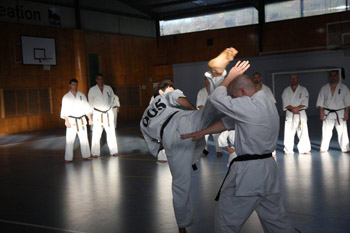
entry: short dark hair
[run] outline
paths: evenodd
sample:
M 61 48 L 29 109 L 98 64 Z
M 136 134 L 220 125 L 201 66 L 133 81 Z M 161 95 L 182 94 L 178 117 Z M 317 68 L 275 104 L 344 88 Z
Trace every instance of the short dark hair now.
M 339 71 L 337 70 L 332 70 L 328 73 L 330 74 L 333 73 L 337 73 L 335 74 L 339 75 Z
M 99 76 L 103 77 L 103 74 L 102 73 L 98 73 L 96 77 L 97 78 Z
M 164 80 L 158 84 L 157 91 L 161 90 L 164 91 L 166 90 L 166 88 L 170 87 L 174 88 L 174 86 L 173 82 L 169 79 L 166 79 Z
M 252 75 L 255 76 L 253 75 L 257 75 L 261 76 L 262 75 L 258 72 L 256 72 Z
M 76 79 L 71 79 L 69 83 L 70 84 L 74 83 L 73 82 L 78 84 L 78 80 Z

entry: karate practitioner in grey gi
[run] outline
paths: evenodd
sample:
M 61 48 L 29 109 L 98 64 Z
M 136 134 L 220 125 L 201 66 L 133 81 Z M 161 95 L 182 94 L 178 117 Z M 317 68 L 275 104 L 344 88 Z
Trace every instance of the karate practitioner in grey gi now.
M 173 203 L 175 215 L 180 232 L 186 232 L 186 228 L 192 224 L 193 216 L 194 212 L 190 194 L 191 182 L 192 164 L 198 160 L 205 145 L 204 139 L 194 142 L 191 140 L 181 140 L 179 135 L 200 130 L 219 120 L 221 116 L 211 103 L 206 104 L 201 110 L 190 111 L 179 108 L 184 107 L 188 109 L 195 109 L 193 105 L 188 101 L 180 90 L 174 90 L 171 83 L 161 82 L 159 95 L 155 97 L 153 101 L 145 111 L 140 123 L 140 127 L 148 147 L 151 154 L 157 156 L 159 150 L 164 147 L 168 160 L 170 171 L 172 175 L 172 183 Z M 237 53 L 235 49 L 231 48 L 226 50 L 217 57 L 215 61 L 209 64 L 214 64 L 212 70 L 222 73 L 224 69 Z M 242 73 L 249 67 L 249 63 L 243 63 L 233 68 L 237 73 L 237 75 Z M 210 80 L 211 84 L 211 92 L 225 77 L 219 76 Z M 214 66 L 216 62 L 225 66 L 223 68 Z
M 205 134 L 212 133 L 217 133 L 227 130 L 235 129 L 235 140 L 234 144 L 238 157 L 232 161 L 227 174 L 217 197 L 218 202 L 216 207 L 215 220 L 215 232 L 226 233 L 238 233 L 245 222 L 254 210 L 257 212 L 265 232 L 283 233 L 296 232 L 289 222 L 281 199 L 281 195 L 279 175 L 276 163 L 272 157 L 272 153 L 276 148 L 279 129 L 279 116 L 275 105 L 267 96 L 265 92 L 261 90 L 256 92 L 253 81 L 247 76 L 243 75 L 238 76 L 232 75 L 232 69 L 226 78 L 219 87 L 216 88 L 207 101 L 212 103 L 216 108 L 227 116 L 208 128 L 198 132 L 186 135 L 182 135 L 182 138 L 191 138 L 195 140 L 202 138 Z M 227 89 L 231 81 L 230 92 L 234 98 L 227 94 Z

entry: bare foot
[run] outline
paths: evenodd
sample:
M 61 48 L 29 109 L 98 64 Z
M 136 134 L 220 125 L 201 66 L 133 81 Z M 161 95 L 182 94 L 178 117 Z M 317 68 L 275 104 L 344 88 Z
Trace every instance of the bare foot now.
M 238 52 L 237 50 L 231 47 L 226 49 L 222 52 L 215 58 L 209 61 L 208 65 L 211 69 L 212 73 L 214 77 L 222 75 L 226 67 L 229 63 L 231 61 L 232 61 Z
M 321 150 L 318 152 L 322 153 L 326 153 L 328 151 L 323 151 Z
M 156 160 L 160 163 L 166 163 L 168 161 L 164 160 Z
M 186 228 L 179 228 L 179 233 L 187 233 Z
M 92 155 L 92 158 L 98 158 L 100 156 L 96 155 Z
M 120 154 L 116 153 L 112 155 L 115 157 L 120 156 L 118 155 Z
M 71 160 L 65 160 L 64 163 L 71 163 L 73 161 Z
M 83 160 L 90 161 L 93 159 L 90 157 L 87 158 L 83 158 Z
M 220 157 L 224 154 L 221 152 L 217 152 L 217 156 Z
M 307 153 L 302 153 L 306 155 L 311 155 L 311 152 L 305 152 Z

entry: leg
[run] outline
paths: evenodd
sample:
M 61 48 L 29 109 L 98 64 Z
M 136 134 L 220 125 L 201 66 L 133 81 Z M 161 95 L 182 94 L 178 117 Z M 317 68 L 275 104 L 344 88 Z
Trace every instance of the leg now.
M 324 152 L 328 151 L 330 142 L 332 135 L 332 131 L 334 127 L 336 120 L 331 120 L 325 119 L 327 120 L 323 120 L 322 129 L 322 138 L 321 143 L 320 152 Z
M 336 128 L 338 136 L 338 140 L 340 147 L 342 151 L 343 152 L 348 152 L 349 150 L 349 140 L 347 128 L 347 124 L 345 120 L 344 122 L 343 119 L 340 119 L 340 126 L 337 122 L 336 124 Z
M 235 186 L 232 185 L 221 191 L 221 195 L 216 207 L 215 214 L 215 233 L 239 233 L 243 225 L 252 213 L 258 204 L 261 199 L 257 196 L 249 196 L 241 197 L 235 196 Z
M 301 123 L 301 127 L 298 127 L 297 134 L 299 139 L 298 148 L 299 153 L 309 153 L 311 150 L 311 145 L 309 136 L 308 131 L 308 129 L 307 120 L 302 120 Z
M 106 117 L 106 124 L 104 124 L 104 128 L 106 132 L 107 141 L 110 152 L 113 156 L 117 156 L 118 154 L 118 148 L 116 134 L 113 119 L 110 118 L 109 121 L 110 123 L 108 127 L 107 120 L 108 120 Z M 108 112 L 110 117 L 113 113 L 111 110 Z M 105 115 L 107 115 L 106 113 Z
M 218 156 L 221 156 L 222 154 L 222 150 L 220 146 L 219 147 L 218 139 L 220 135 L 221 134 L 213 134 L 213 137 L 215 145 L 216 151 Z
M 112 111 L 114 111 L 114 124 L 116 130 L 117 127 L 117 110 L 116 109 Z
M 83 159 L 84 158 L 90 158 L 91 156 L 89 144 L 88 139 L 87 132 L 87 128 L 85 124 L 84 129 L 84 130 L 81 129 L 78 134 L 80 142 L 81 151 Z
M 285 121 L 284 134 L 284 150 L 285 154 L 293 154 L 294 152 L 293 150 L 294 146 L 295 128 L 293 122 Z
M 101 135 L 103 131 L 103 128 L 101 126 L 100 122 L 99 122 L 95 124 L 95 120 L 94 122 L 92 135 L 92 139 L 91 152 L 94 157 L 96 156 L 100 156 L 100 141 Z
M 76 130 L 75 125 L 73 126 L 72 124 L 71 128 L 66 128 L 66 138 L 65 155 L 65 161 L 72 161 L 73 159 L 74 142 L 76 137 Z
M 163 149 L 159 151 L 157 158 L 158 162 L 159 162 L 163 163 L 167 161 L 167 159 L 166 154 L 164 149 Z
M 179 135 L 175 135 L 180 139 L 176 139 L 171 148 L 166 148 L 166 150 L 170 171 L 172 175 L 172 183 L 173 203 L 175 215 L 179 228 L 184 228 L 188 226 L 192 223 L 193 215 L 194 210 L 192 204 L 190 190 L 191 190 L 192 158 L 193 153 L 194 149 L 194 144 L 190 139 L 179 141 L 181 140 Z
M 281 195 L 278 193 L 264 196 L 261 200 L 259 204 L 256 209 L 256 211 L 262 224 L 264 232 L 279 233 L 292 233 L 296 232 L 292 226 L 287 216 L 282 202 Z

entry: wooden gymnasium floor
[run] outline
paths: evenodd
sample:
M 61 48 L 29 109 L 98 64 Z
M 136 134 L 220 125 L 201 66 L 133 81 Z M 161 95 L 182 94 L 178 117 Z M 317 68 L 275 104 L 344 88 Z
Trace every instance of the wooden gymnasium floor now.
M 82 161 L 79 146 L 75 151 L 74 163 L 64 164 L 65 131 L 61 129 L 2 136 L 0 138 L 0 233 L 15 233 L 32 232 L 39 233 L 74 232 L 105 233 L 168 233 L 177 232 L 172 206 L 171 185 L 171 177 L 167 164 L 160 164 L 148 153 L 138 127 L 138 121 L 137 122 L 119 123 L 117 133 L 120 154 L 119 158 L 110 157 L 105 146 L 103 148 L 103 157 L 91 161 Z M 335 136 L 333 137 L 330 152 L 322 155 L 318 152 L 321 135 L 321 123 L 317 118 L 309 119 L 309 129 L 312 142 L 312 155 L 283 155 L 283 139 L 280 135 L 277 151 L 277 158 L 283 190 L 283 197 L 287 211 L 295 226 L 303 233 L 344 233 L 350 231 L 350 155 L 341 153 Z M 212 233 L 215 202 L 214 198 L 227 169 L 226 165 L 228 154 L 226 153 L 221 157 L 216 156 L 214 146 L 209 146 L 210 154 L 199 162 L 197 171 L 193 172 L 193 202 L 197 214 L 194 225 L 188 229 L 189 233 Z M 254 212 L 244 226 L 242 233 L 258 233 L 263 232 L 256 214 Z M 283 135 L 283 121 L 280 134 Z

